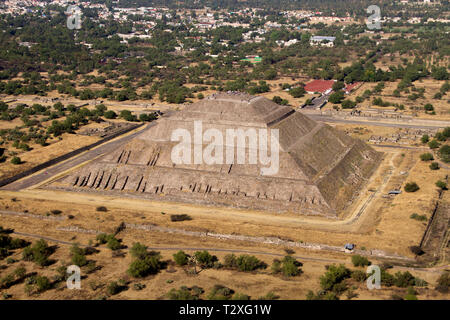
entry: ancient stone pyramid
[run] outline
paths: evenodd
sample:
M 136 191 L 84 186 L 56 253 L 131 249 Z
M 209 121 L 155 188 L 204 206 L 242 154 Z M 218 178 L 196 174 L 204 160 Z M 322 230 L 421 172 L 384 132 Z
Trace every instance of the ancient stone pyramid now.
M 183 110 L 158 120 L 156 125 L 147 129 L 130 142 L 114 152 L 107 154 L 68 174 L 50 183 L 47 188 L 78 191 L 97 192 L 109 195 L 139 197 L 156 200 L 183 202 L 215 206 L 226 206 L 278 212 L 289 212 L 335 216 L 348 205 L 377 167 L 381 155 L 363 142 L 353 138 L 325 124 L 316 122 L 287 106 L 280 106 L 265 98 L 235 93 L 222 93 L 213 95 L 201 101 L 188 106 Z M 227 128 L 279 129 L 279 169 L 277 174 L 269 176 L 261 175 L 259 164 L 174 164 L 171 158 L 171 150 L 178 142 L 171 142 L 171 132 L 182 127 L 193 134 L 194 121 L 202 120 L 203 130 L 214 128 L 223 131 Z

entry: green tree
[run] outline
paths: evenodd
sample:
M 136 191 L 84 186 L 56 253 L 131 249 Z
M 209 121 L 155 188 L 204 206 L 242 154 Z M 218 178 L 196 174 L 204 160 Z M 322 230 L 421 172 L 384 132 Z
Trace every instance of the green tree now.
M 371 263 L 367 258 L 360 255 L 353 255 L 352 258 L 352 262 L 355 267 L 362 266 L 360 267 L 369 266 Z
M 430 153 L 424 153 L 420 155 L 420 159 L 423 161 L 429 161 L 434 160 L 433 155 Z
M 439 149 L 438 153 L 442 161 L 449 163 L 450 161 L 450 145 L 444 145 Z
M 118 116 L 117 115 L 114 111 L 110 110 L 109 110 L 105 112 L 104 115 L 106 119 L 114 119 Z
M 432 162 L 429 166 L 430 169 L 433 170 L 438 170 L 440 168 L 438 162 Z
M 74 244 L 71 248 L 71 258 L 72 264 L 76 265 L 80 267 L 84 266 L 87 264 L 87 260 L 85 254 L 85 250 L 79 247 L 78 244 Z
M 329 97 L 328 101 L 334 104 L 338 104 L 342 102 L 343 99 L 344 101 L 344 92 L 342 91 L 335 91 L 337 92 L 333 92 Z
M 428 145 L 430 149 L 434 149 L 439 148 L 440 144 L 439 143 L 436 139 L 431 140 L 429 143 L 428 141 Z
M 341 286 L 342 281 L 351 276 L 350 270 L 346 268 L 343 264 L 337 266 L 333 264 L 329 266 L 326 273 L 320 277 L 320 284 L 322 289 L 326 291 L 340 292 L 342 289 L 342 284 Z
M 209 253 L 209 252 L 205 250 L 203 251 L 198 251 L 194 253 L 194 256 L 198 264 L 203 268 L 209 268 L 213 267 L 215 261 L 216 262 L 217 261 L 217 257 L 210 254 Z
M 146 257 L 142 258 L 135 259 L 130 265 L 127 272 L 131 276 L 137 278 L 141 278 L 146 276 L 150 274 L 155 274 L 159 271 L 162 266 L 160 253 L 152 252 L 147 255 Z
M 295 98 L 299 98 L 303 97 L 306 92 L 304 88 L 305 87 L 299 86 L 294 88 L 293 88 L 289 90 L 289 94 L 293 97 Z

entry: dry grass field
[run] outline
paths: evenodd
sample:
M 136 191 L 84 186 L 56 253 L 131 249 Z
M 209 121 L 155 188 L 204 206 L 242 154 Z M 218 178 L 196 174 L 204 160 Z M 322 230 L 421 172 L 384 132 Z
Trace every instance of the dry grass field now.
M 12 148 L 16 154 L 20 157 L 23 163 L 19 165 L 15 165 L 8 161 L 0 163 L 0 179 L 7 178 L 24 171 L 44 162 L 95 142 L 99 140 L 99 137 L 89 136 L 82 136 L 64 133 L 60 138 L 53 141 L 49 141 L 50 145 L 44 147 L 38 144 L 29 144 L 32 150 L 28 151 L 24 151 L 19 149 L 15 150 Z
M 170 247 L 177 248 L 176 250 L 159 249 L 164 261 L 173 260 L 172 256 L 179 248 L 192 255 L 196 250 L 207 249 L 221 261 L 228 252 L 217 251 L 223 249 L 234 251 L 236 255 L 247 251 L 269 265 L 267 269 L 248 273 L 221 269 L 203 269 L 196 275 L 191 274 L 192 267 L 178 267 L 171 262 L 157 274 L 140 279 L 135 279 L 129 276 L 126 271 L 132 259 L 126 249 L 121 250 L 126 253 L 124 257 L 115 257 L 110 250 L 102 246 L 97 248 L 101 252 L 87 256 L 89 260 L 94 260 L 101 269 L 90 273 L 82 268 L 82 290 L 67 290 L 63 283 L 56 284 L 55 288 L 40 294 L 28 295 L 25 291 L 25 283 L 20 283 L 7 290 L 0 290 L 9 294 L 15 299 L 96 299 L 109 297 L 106 288 L 109 282 L 124 280 L 129 289 L 111 297 L 111 299 L 167 299 L 166 293 L 173 288 L 198 286 L 206 290 L 204 298 L 215 284 L 224 285 L 239 293 L 247 294 L 254 300 L 272 292 L 281 299 L 304 299 L 309 290 L 316 291 L 320 289 L 319 278 L 326 270 L 326 265 L 343 263 L 350 269 L 364 271 L 364 268 L 353 268 L 349 256 L 333 254 L 322 255 L 297 248 L 293 256 L 303 263 L 301 275 L 289 278 L 278 275 L 271 274 L 270 266 L 276 257 L 280 259 L 285 254 L 282 248 L 264 245 L 255 246 L 250 243 L 216 241 L 173 235 L 169 238 L 164 234 L 133 230 L 129 231 L 125 230 L 118 235 L 124 245 L 131 247 L 133 243 L 138 242 L 145 244 L 153 250 Z M 22 262 L 20 249 L 10 257 L 19 261 L 9 265 L 0 271 L 0 275 L 10 273 L 19 266 L 24 266 L 28 272 L 36 272 L 51 279 L 57 274 L 57 268 L 63 264 L 70 263 L 70 245 L 57 244 L 58 248 L 50 258 L 58 262 L 44 268 L 37 267 L 33 262 Z M 42 222 L 30 224 L 24 231 L 36 234 L 45 233 L 47 237 L 85 245 L 95 241 L 95 236 L 82 233 L 55 231 L 53 221 Z M 350 279 L 346 283 L 357 295 L 352 299 L 390 299 L 393 294 L 406 295 L 406 289 L 392 287 L 369 291 L 364 284 Z M 439 272 L 409 269 L 412 274 L 429 282 L 428 288 L 417 288 L 419 299 L 442 299 L 446 296 L 433 290 L 436 280 L 439 276 Z M 113 232 L 113 213 L 97 213 L 99 221 L 108 221 L 103 231 Z M 5 223 L 15 229 L 23 228 L 23 222 L 13 221 L 7 218 Z M 139 291 L 133 289 L 135 283 L 144 284 L 145 288 Z M 388 271 L 392 274 L 408 269 L 397 267 Z M 33 241 L 37 240 L 33 238 L 21 237 Z M 340 299 L 348 299 L 345 294 Z M 109 218 L 99 217 L 106 214 Z M 79 215 L 75 215 L 75 219 L 79 220 Z M 254 252 L 265 252 L 265 254 L 259 254 Z M 55 244 L 49 240 L 49 245 Z

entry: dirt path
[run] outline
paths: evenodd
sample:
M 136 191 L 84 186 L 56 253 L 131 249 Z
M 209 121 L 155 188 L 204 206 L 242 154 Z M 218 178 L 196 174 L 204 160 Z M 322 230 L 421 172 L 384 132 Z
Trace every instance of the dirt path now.
M 271 252 L 263 251 L 252 250 L 232 249 L 216 248 L 206 247 L 148 247 L 149 250 L 168 251 L 177 251 L 181 250 L 186 251 L 200 251 L 205 250 L 213 252 L 228 252 L 233 253 L 252 254 L 272 256 L 280 257 L 284 257 L 286 254 L 279 254 Z M 41 239 L 58 244 L 71 246 L 75 244 L 75 242 L 71 242 L 52 238 L 35 234 L 26 233 L 20 232 L 13 232 L 15 235 L 37 239 Z M 298 259 L 306 261 L 322 262 L 329 263 L 345 263 L 346 260 L 335 259 L 325 258 L 317 258 L 301 256 L 292 256 Z M 88 247 L 88 246 L 79 244 L 77 243 L 80 247 Z M 130 248 L 125 248 L 128 250 Z
M 213 247 L 192 247 L 180 246 L 164 247 L 158 246 L 160 247 L 148 247 L 149 250 L 162 251 L 177 251 L 181 250 L 186 251 L 201 251 L 205 250 L 211 252 L 223 252 L 247 254 L 271 256 L 276 257 L 283 257 L 286 255 L 272 252 L 257 250 L 229 249 Z M 75 244 L 75 242 L 66 241 L 30 233 L 16 232 L 11 233 L 19 236 L 36 239 L 44 239 L 44 240 L 62 245 L 71 246 Z M 449 269 L 450 265 L 446 265 L 437 267 L 427 268 L 395 266 L 399 269 L 431 273 L 440 273 Z M 299 260 L 316 262 L 333 263 L 340 263 L 345 264 L 348 260 L 341 259 L 321 258 L 293 255 L 293 257 Z M 88 246 L 77 243 L 81 247 L 88 247 Z M 129 251 L 129 248 L 125 249 Z

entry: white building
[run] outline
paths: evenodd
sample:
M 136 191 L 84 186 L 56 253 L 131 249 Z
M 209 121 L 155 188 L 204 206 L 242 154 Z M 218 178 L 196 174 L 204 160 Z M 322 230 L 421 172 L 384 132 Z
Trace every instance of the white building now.
M 322 46 L 333 47 L 334 45 L 335 37 L 325 36 L 312 36 L 310 39 L 310 45 L 313 46 L 321 45 Z

